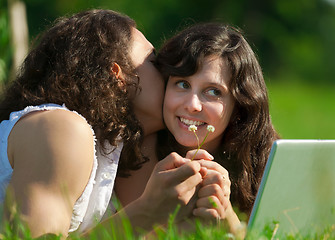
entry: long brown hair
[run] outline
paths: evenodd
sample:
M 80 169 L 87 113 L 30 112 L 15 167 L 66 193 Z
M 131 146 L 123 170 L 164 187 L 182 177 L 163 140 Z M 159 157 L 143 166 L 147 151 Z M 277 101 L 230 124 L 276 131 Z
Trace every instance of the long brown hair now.
M 260 66 L 254 53 L 240 31 L 229 26 L 218 23 L 204 23 L 187 28 L 166 42 L 160 50 L 156 61 L 156 65 L 167 81 L 170 76 L 190 76 L 196 73 L 206 56 L 220 56 L 223 60 L 228 62 L 231 74 L 231 79 L 229 88 L 235 100 L 235 108 L 229 124 L 224 132 L 221 146 L 214 154 L 215 160 L 228 170 L 232 184 L 231 189 L 231 201 L 243 212 L 250 213 L 273 141 L 279 137 L 274 129 L 270 119 L 267 90 Z M 181 154 L 185 154 L 184 148 L 179 147 L 171 134 L 166 132 L 160 132 L 158 142 L 158 154 L 160 159 L 172 150 L 179 149 Z
M 144 160 L 140 152 L 141 128 L 133 112 L 131 102 L 138 89 L 138 79 L 134 72 L 134 68 L 130 59 L 129 50 L 132 37 L 131 29 L 136 27 L 135 22 L 129 17 L 110 10 L 89 10 L 74 15 L 70 17 L 57 19 L 53 26 L 37 39 L 35 46 L 27 56 L 16 79 L 9 87 L 1 99 L 0 106 L 0 121 L 8 119 L 10 113 L 24 108 L 30 105 L 37 105 L 46 103 L 65 104 L 68 109 L 76 111 L 84 116 L 93 129 L 98 130 L 98 139 L 103 147 L 106 140 L 112 145 L 116 145 L 116 136 L 121 136 L 125 143 L 127 154 L 138 157 L 124 158 L 119 169 L 121 173 L 129 169 L 137 169 Z M 126 77 L 125 82 L 121 83 L 111 72 L 112 63 L 118 63 Z

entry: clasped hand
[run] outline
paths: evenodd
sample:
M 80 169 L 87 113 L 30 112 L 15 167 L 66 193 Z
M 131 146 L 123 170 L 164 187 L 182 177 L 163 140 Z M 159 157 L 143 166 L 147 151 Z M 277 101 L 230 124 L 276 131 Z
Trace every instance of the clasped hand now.
M 177 221 L 194 216 L 206 220 L 212 219 L 214 220 L 226 218 L 225 214 L 227 207 L 231 206 L 229 199 L 230 193 L 230 182 L 227 170 L 217 163 L 210 160 L 214 159 L 207 151 L 200 149 L 195 156 L 193 161 L 189 160 L 195 155 L 195 150 L 189 151 L 184 158 L 176 153 L 171 153 L 164 159 L 157 163 L 153 171 L 145 189 L 141 197 L 141 201 L 144 205 L 144 209 L 148 218 L 157 223 L 162 224 L 166 223 L 169 216 L 176 208 L 179 204 L 181 207 L 177 216 Z
M 206 221 L 211 220 L 218 220 L 226 218 L 226 214 L 227 208 L 231 206 L 229 198 L 230 198 L 230 189 L 231 183 L 229 177 L 228 171 L 217 162 L 211 161 L 213 158 L 207 151 L 200 149 L 194 158 L 201 166 L 206 172 L 205 176 L 203 176 L 203 179 L 198 188 L 196 205 L 193 211 L 193 215 Z M 196 150 L 191 150 L 186 154 L 186 158 L 192 158 Z

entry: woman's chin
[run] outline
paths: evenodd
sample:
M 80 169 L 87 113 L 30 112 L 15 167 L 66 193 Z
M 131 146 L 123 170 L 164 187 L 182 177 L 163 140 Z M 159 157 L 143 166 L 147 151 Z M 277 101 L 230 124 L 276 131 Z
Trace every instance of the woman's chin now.
M 186 148 L 190 150 L 195 149 L 199 148 L 198 147 L 197 143 L 194 143 L 196 144 L 189 142 L 191 141 L 178 141 L 179 144 Z

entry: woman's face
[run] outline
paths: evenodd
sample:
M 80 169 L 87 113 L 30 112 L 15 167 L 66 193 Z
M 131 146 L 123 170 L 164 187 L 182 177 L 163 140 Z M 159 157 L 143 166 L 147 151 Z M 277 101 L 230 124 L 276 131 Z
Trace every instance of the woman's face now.
M 163 112 L 164 120 L 168 129 L 174 136 L 177 142 L 184 146 L 195 149 L 198 145 L 196 138 L 193 132 L 188 131 L 189 125 L 196 125 L 198 130 L 196 132 L 201 143 L 207 132 L 207 126 L 211 125 L 215 127 L 215 131 L 209 134 L 202 148 L 212 152 L 220 145 L 223 134 L 230 120 L 234 107 L 235 101 L 228 88 L 231 75 L 227 63 L 221 57 L 211 56 L 205 58 L 201 68 L 192 76 L 185 77 L 171 76 L 168 81 L 165 94 Z
M 143 126 L 144 134 L 147 135 L 155 132 L 163 128 L 164 126 L 162 118 L 162 108 L 164 92 L 164 82 L 162 76 L 153 64 L 155 57 L 155 52 L 152 45 L 138 29 L 132 28 L 132 43 L 130 47 L 130 53 L 132 62 L 135 67 L 136 72 L 140 79 L 139 83 L 141 90 L 139 94 L 135 98 L 133 102 L 136 116 Z

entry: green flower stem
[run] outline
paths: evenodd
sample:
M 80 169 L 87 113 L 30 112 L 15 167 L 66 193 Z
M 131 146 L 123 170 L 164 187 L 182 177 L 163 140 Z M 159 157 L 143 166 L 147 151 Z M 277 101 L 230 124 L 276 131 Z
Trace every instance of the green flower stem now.
M 197 153 L 204 143 L 206 139 L 209 134 L 209 130 L 207 133 L 204 139 L 200 145 L 199 144 L 199 139 L 196 133 L 194 132 L 196 131 L 193 131 L 197 139 L 198 143 L 198 147 L 196 151 L 191 160 L 192 161 Z
M 195 131 L 193 131 L 195 136 L 197 140 L 198 150 L 200 148 L 199 141 L 199 139 Z

